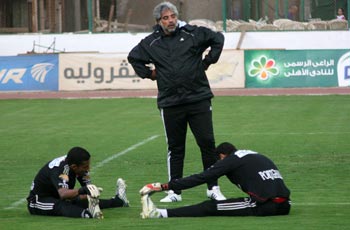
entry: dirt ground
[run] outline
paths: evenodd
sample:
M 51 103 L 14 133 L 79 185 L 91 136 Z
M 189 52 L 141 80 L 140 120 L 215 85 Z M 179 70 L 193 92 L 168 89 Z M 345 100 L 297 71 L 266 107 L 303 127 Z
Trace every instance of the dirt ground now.
M 157 97 L 157 90 L 97 90 L 95 91 L 71 91 L 49 92 L 0 92 L 0 99 L 39 99 L 62 98 L 123 98 L 140 97 L 138 98 L 147 97 Z M 350 94 L 350 87 L 335 87 L 333 88 L 275 88 L 263 89 L 259 88 L 249 89 L 213 89 L 214 96 L 248 96 L 271 95 L 345 95 Z

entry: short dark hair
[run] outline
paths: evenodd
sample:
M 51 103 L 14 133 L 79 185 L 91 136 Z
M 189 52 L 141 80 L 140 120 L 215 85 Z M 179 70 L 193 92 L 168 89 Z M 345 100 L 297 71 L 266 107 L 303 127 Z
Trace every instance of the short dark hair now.
M 70 149 L 67 155 L 66 160 L 69 166 L 73 164 L 80 165 L 85 161 L 87 161 L 90 159 L 90 155 L 88 151 L 86 149 L 79 147 L 74 147 Z
M 237 151 L 236 147 L 232 144 L 228 142 L 224 142 L 220 144 L 219 144 L 216 149 L 215 151 L 217 155 L 222 154 L 228 155 L 232 153 Z

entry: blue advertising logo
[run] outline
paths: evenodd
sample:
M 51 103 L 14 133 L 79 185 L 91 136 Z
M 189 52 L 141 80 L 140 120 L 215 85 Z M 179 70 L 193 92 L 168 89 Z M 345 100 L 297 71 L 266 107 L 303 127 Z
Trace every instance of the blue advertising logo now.
M 347 52 L 339 59 L 338 64 L 338 86 L 350 86 L 350 52 Z
M 0 91 L 33 91 L 37 90 L 44 91 L 58 91 L 58 55 L 31 55 L 29 56 L 18 56 L 0 57 Z
M 47 77 L 48 72 L 54 68 L 54 64 L 48 63 L 39 63 L 41 64 L 37 64 L 32 67 L 31 72 L 33 79 L 41 83 L 44 83 L 45 81 L 46 75 Z
M 350 66 L 346 66 L 345 68 L 345 72 L 344 77 L 346 79 L 350 79 Z

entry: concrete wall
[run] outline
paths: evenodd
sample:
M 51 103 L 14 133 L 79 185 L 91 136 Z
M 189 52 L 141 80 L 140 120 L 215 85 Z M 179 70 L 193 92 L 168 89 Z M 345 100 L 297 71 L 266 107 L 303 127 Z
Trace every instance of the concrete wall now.
M 53 48 L 58 52 L 62 51 L 69 52 L 92 52 L 109 53 L 128 52 L 143 38 L 149 34 L 147 33 L 132 34 L 128 33 L 116 33 L 114 34 L 46 34 L 0 35 L 0 56 L 10 56 L 27 53 L 33 51 L 37 53 L 53 52 Z M 350 49 L 350 44 L 349 39 L 350 35 L 350 31 L 321 31 L 315 32 L 305 31 L 295 32 L 247 32 L 243 38 L 241 45 L 241 49 L 308 49 Z M 241 35 L 240 31 L 239 32 L 225 33 L 225 49 L 236 49 Z M 51 49 L 46 48 L 51 46 Z

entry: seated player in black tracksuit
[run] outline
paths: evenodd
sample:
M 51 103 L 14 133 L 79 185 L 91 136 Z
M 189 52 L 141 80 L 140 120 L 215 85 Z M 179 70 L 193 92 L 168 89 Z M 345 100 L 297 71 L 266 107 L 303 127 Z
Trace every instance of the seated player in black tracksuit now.
M 284 215 L 289 214 L 291 205 L 290 198 L 290 192 L 284 183 L 283 178 L 276 165 L 267 157 L 251 150 L 237 150 L 231 143 L 225 142 L 217 147 L 216 152 L 221 160 L 218 161 L 208 169 L 201 173 L 192 175 L 181 179 L 174 180 L 164 184 L 159 183 L 147 184 L 140 190 L 142 205 L 142 218 L 192 217 L 215 216 L 261 216 Z M 233 198 L 221 201 L 210 200 L 194 205 L 171 209 L 157 209 L 151 200 L 149 196 L 154 192 L 172 189 L 175 190 L 182 190 L 191 188 L 206 183 L 207 181 L 217 179 L 225 174 L 229 180 L 250 196 L 239 198 Z
M 111 199 L 99 199 L 101 189 L 91 183 L 89 174 L 90 164 L 90 153 L 81 147 L 73 147 L 65 156 L 59 157 L 49 162 L 42 167 L 34 178 L 29 195 L 27 198 L 28 203 L 27 207 L 31 215 L 58 216 L 85 218 L 104 218 L 100 209 L 118 207 L 129 206 L 129 202 L 126 196 L 126 185 L 124 180 L 120 178 L 117 181 L 116 195 Z M 77 180 L 82 187 L 74 189 Z

